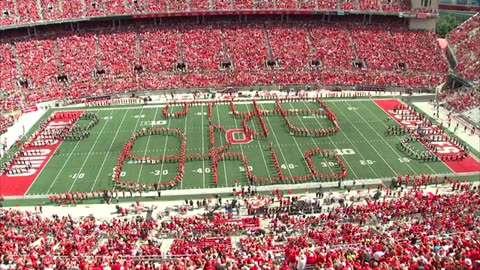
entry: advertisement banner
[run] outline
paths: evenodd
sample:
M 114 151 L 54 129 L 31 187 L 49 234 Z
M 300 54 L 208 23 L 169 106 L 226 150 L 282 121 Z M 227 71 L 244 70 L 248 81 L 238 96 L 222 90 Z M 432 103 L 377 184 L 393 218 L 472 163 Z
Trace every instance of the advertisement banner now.
M 30 106 L 32 107 L 27 107 L 22 109 L 22 113 L 28 113 L 38 111 L 38 107 L 36 106 Z

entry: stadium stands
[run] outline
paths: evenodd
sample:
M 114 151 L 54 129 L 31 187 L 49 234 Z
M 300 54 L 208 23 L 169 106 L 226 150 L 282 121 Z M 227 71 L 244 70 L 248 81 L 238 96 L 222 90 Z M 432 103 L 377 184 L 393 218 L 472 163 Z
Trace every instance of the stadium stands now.
M 480 37 L 479 39 L 480 31 L 480 13 L 478 13 L 470 18 L 448 34 L 447 38 L 456 56 L 458 64 L 455 68 L 459 76 L 472 81 L 476 81 L 480 80 Z
M 474 109 L 478 110 L 478 106 L 480 106 L 480 91 L 476 88 L 466 87 L 461 88 L 449 90 L 450 91 L 440 93 L 439 96 L 441 100 L 447 102 L 448 106 L 458 113 L 463 112 L 467 110 Z
M 143 89 L 162 89 L 174 87 L 196 87 L 289 84 L 306 84 L 353 85 L 364 84 L 385 86 L 390 85 L 430 87 L 437 85 L 442 79 L 446 70 L 446 62 L 431 33 L 422 31 L 409 31 L 404 27 L 381 24 L 363 25 L 337 22 L 326 25 L 302 22 L 280 23 L 276 22 L 238 23 L 229 22 L 199 25 L 187 24 L 163 25 L 159 27 L 148 26 L 105 29 L 95 32 L 68 32 L 31 38 L 3 40 L 1 53 L 2 59 L 7 59 L 0 74 L 3 81 L 2 88 L 6 91 L 17 90 L 28 96 L 26 105 L 62 96 L 63 89 L 69 89 L 65 94 L 68 99 L 104 93 L 112 93 Z
M 326 202 L 318 215 L 292 215 L 290 209 L 296 208 L 297 197 L 285 197 L 280 193 L 273 193 L 269 200 L 283 201 L 283 207 L 271 209 L 262 217 L 235 217 L 231 214 L 215 214 L 211 217 L 201 216 L 173 216 L 158 220 L 147 221 L 137 216 L 126 217 L 127 213 L 120 208 L 123 217 L 109 220 L 98 220 L 93 217 L 78 218 L 54 216 L 50 218 L 35 213 L 9 209 L 0 209 L 0 233 L 3 243 L 0 247 L 2 267 L 37 268 L 102 269 L 122 269 L 162 269 L 175 266 L 196 268 L 222 266 L 231 269 L 251 268 L 264 269 L 298 269 L 298 265 L 303 262 L 304 266 L 322 269 L 417 269 L 418 265 L 434 269 L 478 269 L 480 262 L 479 237 L 478 233 L 479 219 L 475 216 L 480 200 L 478 192 L 470 184 L 448 179 L 455 191 L 449 194 L 435 194 L 415 189 L 409 189 L 404 191 L 387 189 L 383 191 L 388 199 L 376 201 L 371 197 L 375 192 L 366 194 L 366 203 L 360 203 L 351 196 L 352 204 L 343 205 L 330 198 L 331 194 L 317 193 L 317 199 Z M 162 238 L 174 239 L 167 255 L 161 252 Z M 307 214 L 310 209 L 319 207 L 306 204 L 302 211 Z M 236 241 L 230 236 L 238 236 Z
M 105 0 L 99 1 L 91 0 L 7 0 L 0 3 L 0 26 L 14 25 L 56 21 L 63 20 L 72 20 L 84 18 L 123 15 L 131 15 L 159 13 L 186 12 L 193 12 L 200 11 L 204 12 L 229 11 L 280 11 L 285 10 L 298 11 L 335 10 L 379 12 L 436 12 L 432 10 L 411 10 L 407 0 L 360 0 L 356 1 L 350 0 L 343 1 L 330 0 L 326 1 L 304 0 L 195 0 L 188 1 L 184 0 L 167 1 L 163 0 L 134 0 L 130 1 L 118 0 Z

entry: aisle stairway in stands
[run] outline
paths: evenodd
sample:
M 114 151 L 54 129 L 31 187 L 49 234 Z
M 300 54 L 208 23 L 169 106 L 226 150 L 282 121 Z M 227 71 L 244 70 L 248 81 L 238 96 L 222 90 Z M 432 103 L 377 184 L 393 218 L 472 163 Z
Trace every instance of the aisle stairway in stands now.
M 54 40 L 54 44 L 55 58 L 56 62 L 57 60 L 58 67 L 59 71 L 58 69 L 59 74 L 64 74 L 63 69 L 63 64 L 60 59 L 60 52 L 58 46 L 58 40 Z
M 362 60 L 359 57 L 359 56 L 356 46 L 355 42 L 352 35 L 349 35 L 350 42 L 350 46 L 351 46 L 353 51 L 355 55 L 355 59 L 358 60 Z
M 38 14 L 41 21 L 45 20 L 44 19 L 43 13 L 42 10 L 41 2 L 40 1 L 42 0 L 36 0 L 36 5 Z
M 11 43 L 11 48 L 15 61 L 17 70 L 20 77 L 21 78 L 25 77 L 24 76 L 23 68 L 18 57 L 15 43 L 13 43 L 12 45 Z
M 263 34 L 264 32 L 265 40 L 267 45 L 268 53 L 268 59 L 270 60 L 274 60 L 271 46 L 267 29 L 265 25 L 266 24 L 262 24 Z
M 141 42 L 139 33 L 136 31 L 135 30 L 136 40 L 135 38 L 136 42 L 135 47 L 136 47 L 135 54 L 135 63 L 133 64 L 137 64 L 140 63 L 141 47 Z

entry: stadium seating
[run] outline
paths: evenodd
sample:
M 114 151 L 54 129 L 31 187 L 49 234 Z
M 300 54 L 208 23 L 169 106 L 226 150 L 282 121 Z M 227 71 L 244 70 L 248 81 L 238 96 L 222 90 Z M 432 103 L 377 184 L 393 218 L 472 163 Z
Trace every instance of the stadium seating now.
M 450 45 L 454 51 L 458 64 L 455 69 L 460 76 L 473 81 L 478 81 L 480 78 L 480 44 L 479 40 L 480 22 L 480 13 L 477 14 L 446 35 Z
M 334 0 L 323 1 L 307 0 L 212 0 L 176 0 L 172 1 L 160 0 L 133 0 L 129 1 L 119 0 L 67 0 L 6 0 L 0 2 L 0 26 L 76 19 L 90 17 L 136 14 L 179 12 L 212 11 L 272 10 L 335 10 L 339 8 L 343 10 L 350 10 L 394 12 L 407 12 L 411 11 L 406 0 L 361 0 L 357 1 L 349 0 L 338 1 Z M 424 12 L 432 12 L 429 10 L 413 10 Z
M 76 98 L 99 94 L 152 89 L 235 86 L 285 84 L 378 85 L 419 86 L 431 87 L 437 85 L 442 80 L 446 70 L 446 61 L 435 41 L 433 33 L 418 31 L 410 31 L 403 27 L 386 24 L 363 25 L 346 23 L 317 24 L 300 22 L 280 23 L 269 22 L 243 23 L 224 22 L 199 25 L 187 24 L 163 25 L 159 27 L 147 26 L 106 29 L 95 32 L 59 32 L 35 38 L 14 39 L 9 43 L 2 43 L 1 58 L 7 60 L 0 71 L 3 83 L 1 87 L 6 91 L 16 90 L 24 93 L 29 104 L 45 100 L 61 97 L 64 90 L 67 98 Z
M 467 87 L 462 87 L 464 88 L 454 89 L 440 93 L 439 96 L 440 100 L 447 102 L 448 106 L 458 113 L 463 112 L 467 110 L 473 109 L 478 111 L 478 106 L 480 106 L 480 93 L 479 89 L 475 88 Z
M 452 190 L 458 190 L 450 194 L 436 194 L 413 190 L 400 191 L 387 189 L 383 191 L 389 200 L 374 201 L 369 198 L 366 203 L 347 204 L 344 208 L 339 205 L 327 206 L 318 215 L 290 215 L 288 210 L 297 198 L 284 199 L 281 193 L 271 195 L 281 201 L 290 200 L 272 216 L 235 218 L 230 214 L 215 214 L 211 217 L 195 216 L 172 216 L 162 220 L 146 221 L 135 216 L 100 221 L 91 216 L 80 219 L 63 216 L 43 217 L 36 213 L 0 208 L 0 228 L 2 267 L 11 267 L 15 264 L 17 268 L 62 267 L 109 267 L 113 269 L 142 267 L 146 264 L 153 269 L 177 265 L 194 265 L 198 267 L 224 265 L 240 268 L 265 267 L 272 269 L 283 265 L 284 269 L 295 269 L 298 261 L 305 257 L 307 266 L 324 268 L 359 267 L 366 269 L 413 269 L 420 264 L 430 268 L 475 269 L 480 265 L 479 235 L 477 229 L 480 224 L 475 214 L 480 202 L 479 193 L 469 184 L 449 179 L 444 183 L 452 183 Z M 161 252 L 162 238 L 174 238 L 167 255 Z M 232 234 L 240 237 L 236 240 L 231 239 Z

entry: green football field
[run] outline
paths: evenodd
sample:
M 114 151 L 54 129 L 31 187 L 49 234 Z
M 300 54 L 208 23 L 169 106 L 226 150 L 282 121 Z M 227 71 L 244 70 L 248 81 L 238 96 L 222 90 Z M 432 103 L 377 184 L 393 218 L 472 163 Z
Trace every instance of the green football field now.
M 387 125 L 394 125 L 394 121 L 386 122 L 388 115 L 371 100 L 328 100 L 324 103 L 337 115 L 340 131 L 333 135 L 324 137 L 294 136 L 290 134 L 283 118 L 279 115 L 262 116 L 270 133 L 268 138 L 262 138 L 243 144 L 232 144 L 228 152 L 243 152 L 247 157 L 252 174 L 259 178 L 267 178 L 277 175 L 269 147 L 273 145 L 284 176 L 298 176 L 308 174 L 310 170 L 303 156 L 306 151 L 317 147 L 337 152 L 347 168 L 346 179 L 370 179 L 392 177 L 398 174 L 418 174 L 423 173 L 446 174 L 453 172 L 442 162 L 426 162 L 409 159 L 398 147 L 401 136 L 386 136 L 385 132 Z M 160 127 L 180 129 L 186 136 L 186 154 L 208 152 L 210 147 L 208 112 L 208 105 L 190 106 L 186 117 L 172 118 L 163 117 L 162 105 L 141 107 L 122 107 L 95 109 L 85 109 L 99 114 L 100 123 L 91 130 L 91 137 L 78 141 L 63 141 L 55 155 L 53 155 L 26 194 L 49 194 L 68 191 L 88 192 L 115 188 L 111 175 L 124 146 L 135 131 L 148 127 Z M 181 182 L 173 188 L 186 189 L 210 187 L 232 187 L 235 180 L 242 184 L 248 183 L 244 165 L 240 160 L 218 160 L 218 186 L 213 183 L 211 163 L 208 157 L 204 160 L 186 161 L 185 166 L 185 174 Z M 178 163 L 164 163 L 148 164 L 125 161 L 120 177 L 120 181 L 151 184 L 169 181 L 175 176 L 178 170 Z M 155 157 L 169 155 L 178 155 L 180 143 L 177 137 L 169 136 L 142 136 L 135 141 L 132 151 L 135 155 Z M 212 124 L 220 124 L 227 129 L 242 129 L 241 118 L 233 116 L 229 105 L 213 105 Z M 332 124 L 328 119 L 315 115 L 289 115 L 290 121 L 298 127 L 328 127 Z M 325 173 L 339 172 L 339 165 L 330 159 L 313 156 L 312 160 L 318 171 Z M 309 101 L 297 101 L 282 104 L 284 109 L 320 109 L 319 104 Z M 252 111 L 254 107 L 251 101 L 235 103 L 236 110 L 240 112 Z M 259 101 L 259 110 L 273 110 L 277 107 L 273 101 Z M 226 135 L 218 130 L 215 134 L 216 147 L 226 143 Z M 247 124 L 258 132 L 261 128 L 259 118 L 255 117 Z M 169 111 L 183 111 L 183 106 L 172 106 Z M 239 140 L 243 135 L 237 132 L 234 137 Z

